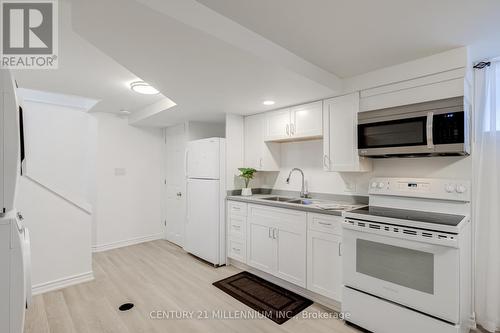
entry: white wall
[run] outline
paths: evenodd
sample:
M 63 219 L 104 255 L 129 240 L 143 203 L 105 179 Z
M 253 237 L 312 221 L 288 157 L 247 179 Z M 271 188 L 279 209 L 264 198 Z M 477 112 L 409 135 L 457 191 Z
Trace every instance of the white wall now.
M 95 137 L 96 124 L 94 119 L 87 114 L 85 110 L 72 106 L 32 101 L 28 99 L 23 103 L 24 117 L 26 159 L 24 172 L 27 176 L 39 183 L 83 206 L 90 207 L 93 178 L 92 170 L 94 166 L 95 154 L 93 138 Z
M 93 115 L 98 121 L 97 150 L 96 196 L 94 211 L 94 233 L 93 248 L 98 251 L 147 240 L 163 238 L 162 197 L 163 178 L 162 161 L 163 137 L 161 129 L 139 128 L 128 125 L 127 119 L 111 114 L 97 113 Z
M 35 293 L 42 292 L 92 278 L 91 241 L 91 230 L 92 216 L 69 202 L 33 182 L 25 177 L 20 177 L 19 192 L 17 206 L 25 218 L 24 223 L 30 232 L 31 240 L 32 270 L 32 284 Z
M 220 137 L 224 138 L 226 129 L 224 123 L 213 123 L 194 121 L 187 121 L 186 124 L 186 130 L 188 137 L 188 141 L 196 140 L 201 139 L 213 137 Z
M 309 192 L 339 194 L 354 194 L 367 195 L 369 179 L 374 176 L 404 177 L 449 178 L 471 180 L 471 157 L 441 157 L 407 158 L 374 159 L 373 172 L 359 173 L 324 172 L 322 164 L 323 148 L 321 140 L 300 142 L 282 143 L 281 152 L 281 165 L 280 172 L 263 172 L 259 173 L 254 183 L 254 187 L 260 186 L 282 190 L 300 191 L 301 185 L 301 178 L 299 174 L 293 174 L 288 185 L 285 181 L 291 169 L 295 167 L 303 169 L 308 187 Z
M 25 224 L 31 233 L 32 281 L 35 292 L 41 292 L 92 278 L 91 249 L 91 228 L 92 220 L 90 198 L 91 187 L 93 182 L 91 168 L 95 158 L 94 153 L 95 122 L 81 107 L 29 100 L 30 96 L 24 96 L 24 114 L 26 149 L 26 176 L 20 178 L 17 206 L 25 218 Z M 63 95 L 61 101 L 68 101 Z

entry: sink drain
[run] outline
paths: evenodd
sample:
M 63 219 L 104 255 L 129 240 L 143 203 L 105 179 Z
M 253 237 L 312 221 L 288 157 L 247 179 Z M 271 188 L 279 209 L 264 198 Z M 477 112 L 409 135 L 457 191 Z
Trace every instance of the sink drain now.
M 119 307 L 120 312 L 121 311 L 127 311 L 133 308 L 134 306 L 134 304 L 132 303 L 125 303 L 123 304 Z

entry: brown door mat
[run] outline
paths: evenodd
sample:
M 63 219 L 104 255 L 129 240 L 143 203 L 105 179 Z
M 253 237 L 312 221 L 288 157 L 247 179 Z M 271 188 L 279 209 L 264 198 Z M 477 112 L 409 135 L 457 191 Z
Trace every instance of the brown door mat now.
M 280 325 L 301 312 L 314 302 L 286 289 L 265 280 L 248 272 L 245 271 L 222 280 L 213 283 L 213 285 L 225 292 L 256 311 Z

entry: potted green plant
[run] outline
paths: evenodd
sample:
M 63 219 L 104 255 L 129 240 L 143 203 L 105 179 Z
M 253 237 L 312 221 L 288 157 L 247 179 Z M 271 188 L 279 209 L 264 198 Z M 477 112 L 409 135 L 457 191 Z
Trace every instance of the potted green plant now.
M 254 175 L 257 171 L 256 169 L 252 168 L 239 168 L 237 169 L 241 172 L 240 173 L 239 177 L 243 178 L 245 183 L 245 188 L 242 189 L 242 191 L 241 195 L 244 196 L 251 196 L 252 194 L 252 190 L 249 186 L 249 183 L 252 178 L 253 180 Z

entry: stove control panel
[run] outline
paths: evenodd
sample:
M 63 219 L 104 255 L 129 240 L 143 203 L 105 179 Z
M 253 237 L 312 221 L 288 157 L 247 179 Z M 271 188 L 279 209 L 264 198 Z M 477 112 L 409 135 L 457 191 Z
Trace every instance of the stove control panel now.
M 386 178 L 378 177 L 372 179 L 369 184 L 369 195 L 386 195 L 391 196 L 414 197 L 459 201 L 470 201 L 470 181 L 460 180 L 425 178 Z

